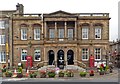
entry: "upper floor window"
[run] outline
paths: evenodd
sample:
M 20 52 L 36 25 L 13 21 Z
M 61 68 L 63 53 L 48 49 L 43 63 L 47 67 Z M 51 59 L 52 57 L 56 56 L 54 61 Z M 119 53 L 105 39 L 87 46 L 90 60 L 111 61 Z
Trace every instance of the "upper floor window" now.
M 95 29 L 95 39 L 101 39 L 101 26 L 96 26 Z
M 40 54 L 40 50 L 35 50 L 34 53 L 34 61 L 40 61 L 41 60 L 40 57 L 41 59 Z
M 49 29 L 49 35 L 50 39 L 53 39 L 55 36 L 55 29 Z
M 82 39 L 88 39 L 88 26 L 83 26 L 82 29 Z
M 101 49 L 99 48 L 95 48 L 95 52 L 94 50 L 95 55 L 93 56 L 95 56 L 95 60 L 100 60 L 101 58 Z
M 21 61 L 26 61 L 27 51 L 28 50 L 23 49 L 21 52 Z
M 68 29 L 68 40 L 74 39 L 73 38 L 73 29 L 71 28 L 72 29 Z
M 89 54 L 88 50 L 89 49 L 85 48 L 83 49 L 82 50 L 82 60 L 88 60 Z
M 6 61 L 6 56 L 5 51 L 0 51 L 0 63 L 5 63 Z
M 27 40 L 27 29 L 26 28 L 22 28 L 21 31 L 21 40 Z
M 58 30 L 58 37 L 60 41 L 63 41 L 64 35 L 64 29 L 60 28 Z
M 34 40 L 40 40 L 40 28 L 34 28 Z
M 0 45 L 5 45 L 5 35 L 0 35 Z
M 4 20 L 0 20 L 0 29 L 5 29 L 5 21 Z

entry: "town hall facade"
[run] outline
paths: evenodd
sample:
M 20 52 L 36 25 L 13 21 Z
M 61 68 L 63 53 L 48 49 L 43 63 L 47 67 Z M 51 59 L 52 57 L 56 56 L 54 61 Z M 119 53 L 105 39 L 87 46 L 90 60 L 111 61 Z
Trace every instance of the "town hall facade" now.
M 58 67 L 62 64 L 64 64 L 64 66 L 69 65 L 77 65 L 83 67 L 84 65 L 89 66 L 89 58 L 91 55 L 94 56 L 95 61 L 101 61 L 105 59 L 106 50 L 110 49 L 109 48 L 109 19 L 110 21 L 109 13 L 70 13 L 61 10 L 54 12 L 46 14 L 47 13 L 39 14 L 27 14 L 21 13 L 23 14 L 18 13 L 12 14 L 11 19 L 11 28 L 9 32 L 11 32 L 12 38 L 9 44 L 9 45 L 13 45 L 10 51 L 13 53 L 9 54 L 11 59 L 11 66 L 16 66 L 16 64 L 21 63 L 22 63 L 25 68 L 26 62 L 26 56 L 32 56 L 32 62 L 34 67 L 39 66 L 54 65 Z M 21 4 L 18 7 L 24 6 Z

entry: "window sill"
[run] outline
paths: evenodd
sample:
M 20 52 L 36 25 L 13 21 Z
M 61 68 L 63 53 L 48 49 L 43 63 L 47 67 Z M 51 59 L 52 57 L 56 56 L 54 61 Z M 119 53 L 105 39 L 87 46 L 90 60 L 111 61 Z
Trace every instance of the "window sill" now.
M 88 61 L 88 59 L 82 59 L 82 61 Z
M 102 59 L 95 59 L 95 61 L 100 61 Z
M 42 60 L 33 60 L 36 62 L 40 62 Z
M 1 64 L 5 64 L 7 62 L 0 62 Z
M 0 44 L 0 46 L 5 46 L 5 44 Z
M 21 60 L 22 62 L 26 62 L 28 60 Z

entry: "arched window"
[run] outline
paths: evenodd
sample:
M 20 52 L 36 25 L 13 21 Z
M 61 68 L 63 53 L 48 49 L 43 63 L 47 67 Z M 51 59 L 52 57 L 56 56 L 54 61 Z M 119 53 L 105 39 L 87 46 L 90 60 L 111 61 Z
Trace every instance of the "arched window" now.
M 101 31 L 102 27 L 100 26 L 95 26 L 95 39 L 101 39 Z
M 21 31 L 21 40 L 27 40 L 27 25 L 26 24 L 22 24 L 20 27 Z
M 21 54 L 21 61 L 26 61 L 27 51 L 28 50 L 22 49 Z
M 41 31 L 40 28 L 41 28 L 40 25 L 36 24 L 33 25 L 34 31 L 34 40 L 40 40 Z
M 34 51 L 34 61 L 40 61 L 41 60 L 40 51 L 41 50 L 37 49 Z
M 89 31 L 89 24 L 87 23 L 83 23 L 82 26 L 82 39 L 88 39 Z
M 103 24 L 99 23 L 95 23 L 97 24 L 94 24 L 95 28 L 95 39 L 101 39 L 101 38 L 102 33 L 101 35 L 102 31 Z

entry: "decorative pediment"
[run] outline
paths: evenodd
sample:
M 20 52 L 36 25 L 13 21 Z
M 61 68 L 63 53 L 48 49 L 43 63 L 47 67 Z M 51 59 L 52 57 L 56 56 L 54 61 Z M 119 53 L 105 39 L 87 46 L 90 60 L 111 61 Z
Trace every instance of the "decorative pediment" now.
M 43 15 L 52 16 L 71 16 L 75 14 L 70 13 L 60 10 L 52 13 L 46 14 Z

